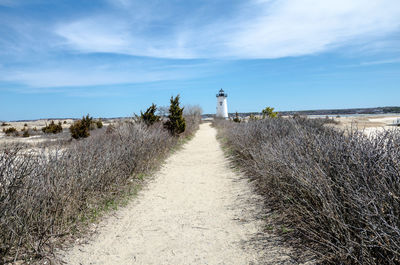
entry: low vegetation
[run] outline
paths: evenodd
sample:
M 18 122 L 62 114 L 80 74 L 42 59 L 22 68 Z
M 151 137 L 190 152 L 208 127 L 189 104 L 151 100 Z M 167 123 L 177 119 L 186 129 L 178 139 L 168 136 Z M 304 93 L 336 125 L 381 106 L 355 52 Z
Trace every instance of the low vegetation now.
M 265 209 L 272 209 L 275 224 L 268 227 L 288 239 L 290 243 L 302 250 L 307 249 L 317 256 L 322 264 L 400 264 L 400 133 L 392 131 L 386 131 L 373 137 L 368 137 L 357 131 L 339 131 L 323 125 L 329 120 L 323 119 L 309 119 L 297 117 L 255 120 L 245 123 L 235 123 L 227 121 L 216 121 L 216 125 L 225 144 L 229 149 L 235 162 L 253 181 L 258 192 L 265 197 Z
M 3 132 L 8 136 L 14 135 L 12 136 L 18 136 L 19 134 L 16 128 L 14 127 L 8 127 L 10 128 L 5 129 L 7 128 L 3 128 Z
M 105 208 L 119 198 L 137 188 L 136 183 L 158 166 L 180 140 L 164 128 L 164 124 L 160 121 L 148 126 L 130 119 L 109 125 L 106 130 L 98 130 L 89 137 L 76 141 L 70 141 L 61 145 L 54 145 L 38 150 L 19 144 L 3 146 L 0 150 L 0 264 L 21 260 L 39 259 L 49 254 L 64 238 L 84 231 L 86 226 L 98 215 L 99 209 Z M 186 115 L 186 130 L 180 135 L 184 137 L 193 134 L 200 122 L 201 110 L 190 108 Z M 90 126 L 97 123 L 88 115 L 73 124 L 71 133 L 81 136 L 89 134 Z
M 26 137 L 24 138 L 30 137 L 29 129 L 24 129 L 23 132 L 22 137 Z
M 60 122 L 57 124 L 56 125 L 54 121 L 51 121 L 50 124 L 49 124 L 42 128 L 42 132 L 48 134 L 56 134 L 62 132 L 63 130 L 61 122 Z
M 110 134 L 100 134 L 81 141 L 74 142 L 68 148 L 61 150 L 56 148 L 45 154 L 25 151 L 21 146 L 12 146 L 0 153 L 1 186 L 0 193 L 0 256 L 15 256 L 22 259 L 26 255 L 40 255 L 48 250 L 48 245 L 54 237 L 73 232 L 77 227 L 77 222 L 98 205 L 110 199 L 137 174 L 142 173 L 154 168 L 175 142 L 160 126 L 149 129 L 139 124 L 127 123 L 121 123 L 115 126 L 115 131 Z
M 186 105 L 184 108 L 183 112 L 183 116 L 185 120 L 186 125 L 185 127 L 185 131 L 182 136 L 189 136 L 194 134 L 194 133 L 199 127 L 200 122 L 202 118 L 202 112 L 203 112 L 201 107 L 197 105 Z
M 101 119 L 100 119 L 96 121 L 96 125 L 98 129 L 101 129 L 103 126 L 103 121 L 102 123 Z
M 235 116 L 232 120 L 234 121 L 232 122 L 240 123 L 241 121 L 240 117 L 237 111 L 235 114 Z
M 266 107 L 266 108 L 262 110 L 262 115 L 265 120 L 266 117 L 271 118 L 276 118 L 278 114 L 277 112 L 274 112 L 274 108 L 268 107 Z
M 86 118 L 85 116 L 80 120 L 75 121 L 69 128 L 71 135 L 74 139 L 85 138 L 90 136 L 90 132 L 89 131 L 94 128 L 93 125 L 93 118 L 88 115 L 90 114 L 87 114 Z

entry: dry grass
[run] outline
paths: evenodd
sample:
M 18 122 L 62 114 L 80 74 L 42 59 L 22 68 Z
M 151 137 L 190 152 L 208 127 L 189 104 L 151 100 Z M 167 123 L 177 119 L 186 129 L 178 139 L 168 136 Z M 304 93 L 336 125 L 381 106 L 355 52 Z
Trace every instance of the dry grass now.
M 369 138 L 359 131 L 340 131 L 324 126 L 322 120 L 296 119 L 269 119 L 239 124 L 223 121 L 215 123 L 230 150 L 233 158 L 254 182 L 258 190 L 265 198 L 266 208 L 274 210 L 278 219 L 282 218 L 284 223 L 279 232 L 285 235 L 289 242 L 301 249 L 307 249 L 313 252 L 323 264 L 400 264 L 400 133 L 395 131 L 386 131 Z
M 5 145 L 0 148 L 0 263 L 39 258 L 52 252 L 58 238 L 75 233 L 82 222 L 91 217 L 98 207 L 110 203 L 124 192 L 124 188 L 139 177 L 157 167 L 164 158 L 180 140 L 164 130 L 162 124 L 158 123 L 150 127 L 130 121 L 125 121 L 113 125 L 105 130 L 97 130 L 87 139 L 70 141 L 52 145 L 46 148 L 33 149 L 20 143 Z M 191 135 L 197 130 L 200 120 L 192 115 L 186 115 L 188 127 L 184 137 Z

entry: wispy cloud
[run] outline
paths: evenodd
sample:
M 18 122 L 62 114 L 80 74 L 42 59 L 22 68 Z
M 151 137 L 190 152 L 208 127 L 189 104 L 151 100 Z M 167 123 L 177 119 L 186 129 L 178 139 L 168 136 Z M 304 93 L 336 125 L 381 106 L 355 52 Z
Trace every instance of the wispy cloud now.
M 342 0 L 328 1 L 304 0 L 293 0 L 291 1 L 278 1 L 265 10 L 265 14 L 249 22 L 245 23 L 241 30 L 232 34 L 230 45 L 232 53 L 242 57 L 265 58 L 274 58 L 314 54 L 337 47 L 344 46 L 354 41 L 365 42 L 381 37 L 399 30 L 400 22 L 400 5 L 394 1 L 346 1 Z
M 92 17 L 94 18 L 85 19 L 77 21 L 64 25 L 58 27 L 55 32 L 60 36 L 67 40 L 67 44 L 76 49 L 86 52 L 109 52 L 120 51 L 120 53 L 127 53 L 127 48 L 132 41 L 131 37 L 128 32 L 128 29 L 125 24 L 115 20 L 111 25 L 108 21 L 113 18 L 107 19 L 103 17 Z
M 359 65 L 363 66 L 376 65 L 387 64 L 400 63 L 400 58 L 396 58 L 394 59 L 382 60 L 374 61 L 364 62 Z
M 11 0 L 0 0 L 0 6 L 10 6 L 15 5 L 15 1 Z
M 58 65 L 55 63 L 38 65 L 36 68 L 8 69 L 0 67 L 0 82 L 6 82 L 20 84 L 27 86 L 29 91 L 36 92 L 30 88 L 50 88 L 83 87 L 126 84 L 133 84 L 151 82 L 174 80 L 183 80 L 201 76 L 211 75 L 215 66 L 220 63 L 189 63 L 167 66 L 161 62 L 146 63 L 145 61 L 137 62 L 130 60 L 122 62 L 104 63 L 100 64 L 96 61 L 90 63 L 84 62 L 70 62 L 63 65 Z
M 88 86 L 112 85 L 187 79 L 213 74 L 213 70 L 224 71 L 214 65 L 220 60 L 243 59 L 268 59 L 317 54 L 339 48 L 357 47 L 365 51 L 374 50 L 383 51 L 382 45 L 390 44 L 389 49 L 398 49 L 400 40 L 391 36 L 400 32 L 400 6 L 397 0 L 325 0 L 256 0 L 242 1 L 220 0 L 191 1 L 127 0 L 105 0 L 95 7 L 91 4 L 89 13 L 84 9 L 75 11 L 73 7 L 67 12 L 62 13 L 56 4 L 52 4 L 61 14 L 48 13 L 51 18 L 43 18 L 45 14 L 38 13 L 32 14 L 25 10 L 23 1 L 0 0 L 0 6 L 17 4 L 19 11 L 7 12 L 0 13 L 0 57 L 0 82 L 8 82 L 32 88 L 54 88 Z M 98 54 L 114 56 L 112 60 L 105 62 Z M 124 63 L 119 61 L 120 56 L 131 58 Z M 186 63 L 189 59 L 196 59 L 194 64 Z M 29 3 L 43 3 L 44 1 L 36 0 Z M 31 15 L 20 16 L 18 12 Z M 81 58 L 78 62 L 74 58 Z
M 168 9 L 171 14 L 163 16 L 160 22 L 159 12 L 146 12 L 142 22 L 132 19 L 131 12 L 123 12 L 127 7 L 131 7 L 138 1 L 120 0 L 113 4 L 122 8 L 111 15 L 96 14 L 95 16 L 59 25 L 56 30 L 57 34 L 65 39 L 70 47 L 82 52 L 109 52 L 143 56 L 166 58 L 275 58 L 313 54 L 344 46 L 351 42 L 366 43 L 399 31 L 400 25 L 400 6 L 396 0 L 373 0 L 369 1 L 359 0 L 348 1 L 344 0 L 327 1 L 311 0 L 259 0 L 251 1 L 246 4 L 232 4 L 231 16 L 223 18 L 217 17 L 211 19 L 195 9 L 189 10 L 187 15 L 177 14 L 179 21 L 173 18 L 174 12 Z M 164 29 L 164 24 L 169 26 Z
M 377 60 L 369 61 L 365 61 L 355 64 L 353 64 L 341 66 L 346 68 L 348 67 L 352 68 L 357 67 L 362 67 L 373 66 L 391 64 L 399 64 L 400 62 L 400 58 L 394 58 L 392 59 Z
M 173 33 L 169 36 L 154 35 L 147 33 L 142 33 L 132 34 L 131 25 L 125 21 L 117 18 L 109 17 L 95 17 L 81 20 L 68 24 L 59 26 L 55 32 L 66 40 L 66 44 L 70 47 L 81 52 L 92 53 L 97 52 L 122 54 L 162 58 L 194 58 L 199 57 L 191 53 L 191 50 L 184 45 L 183 32 L 177 33 Z M 113 21 L 112 25 L 109 21 Z

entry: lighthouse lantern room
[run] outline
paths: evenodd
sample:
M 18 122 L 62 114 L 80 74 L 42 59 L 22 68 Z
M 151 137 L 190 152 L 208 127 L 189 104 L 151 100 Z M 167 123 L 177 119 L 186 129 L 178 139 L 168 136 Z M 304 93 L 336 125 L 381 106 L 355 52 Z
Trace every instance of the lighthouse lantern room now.
M 216 117 L 220 118 L 224 118 L 226 119 L 228 118 L 227 99 L 227 93 L 225 93 L 223 89 L 220 89 L 219 93 L 216 95 L 217 99 L 216 116 Z

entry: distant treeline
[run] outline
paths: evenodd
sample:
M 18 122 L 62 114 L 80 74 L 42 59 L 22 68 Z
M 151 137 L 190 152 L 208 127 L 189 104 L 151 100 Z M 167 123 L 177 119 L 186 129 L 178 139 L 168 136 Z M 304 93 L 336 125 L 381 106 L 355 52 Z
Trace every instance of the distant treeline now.
M 383 114 L 396 113 L 400 113 L 400 107 L 378 107 L 374 108 L 365 108 L 343 109 L 337 109 L 315 110 L 293 111 L 281 111 L 277 113 L 284 116 L 297 114 L 300 115 L 340 115 L 363 114 Z M 239 114 L 241 117 L 253 115 L 262 115 L 258 112 L 244 112 Z M 202 117 L 204 118 L 213 117 L 215 114 L 203 114 Z M 236 113 L 229 113 L 229 117 L 234 117 Z
M 379 114 L 396 113 L 400 113 L 400 107 L 379 107 L 375 108 L 366 108 L 344 109 L 316 110 L 294 111 L 288 111 L 278 112 L 282 115 L 292 115 L 296 114 L 305 115 L 338 115 L 359 114 Z

